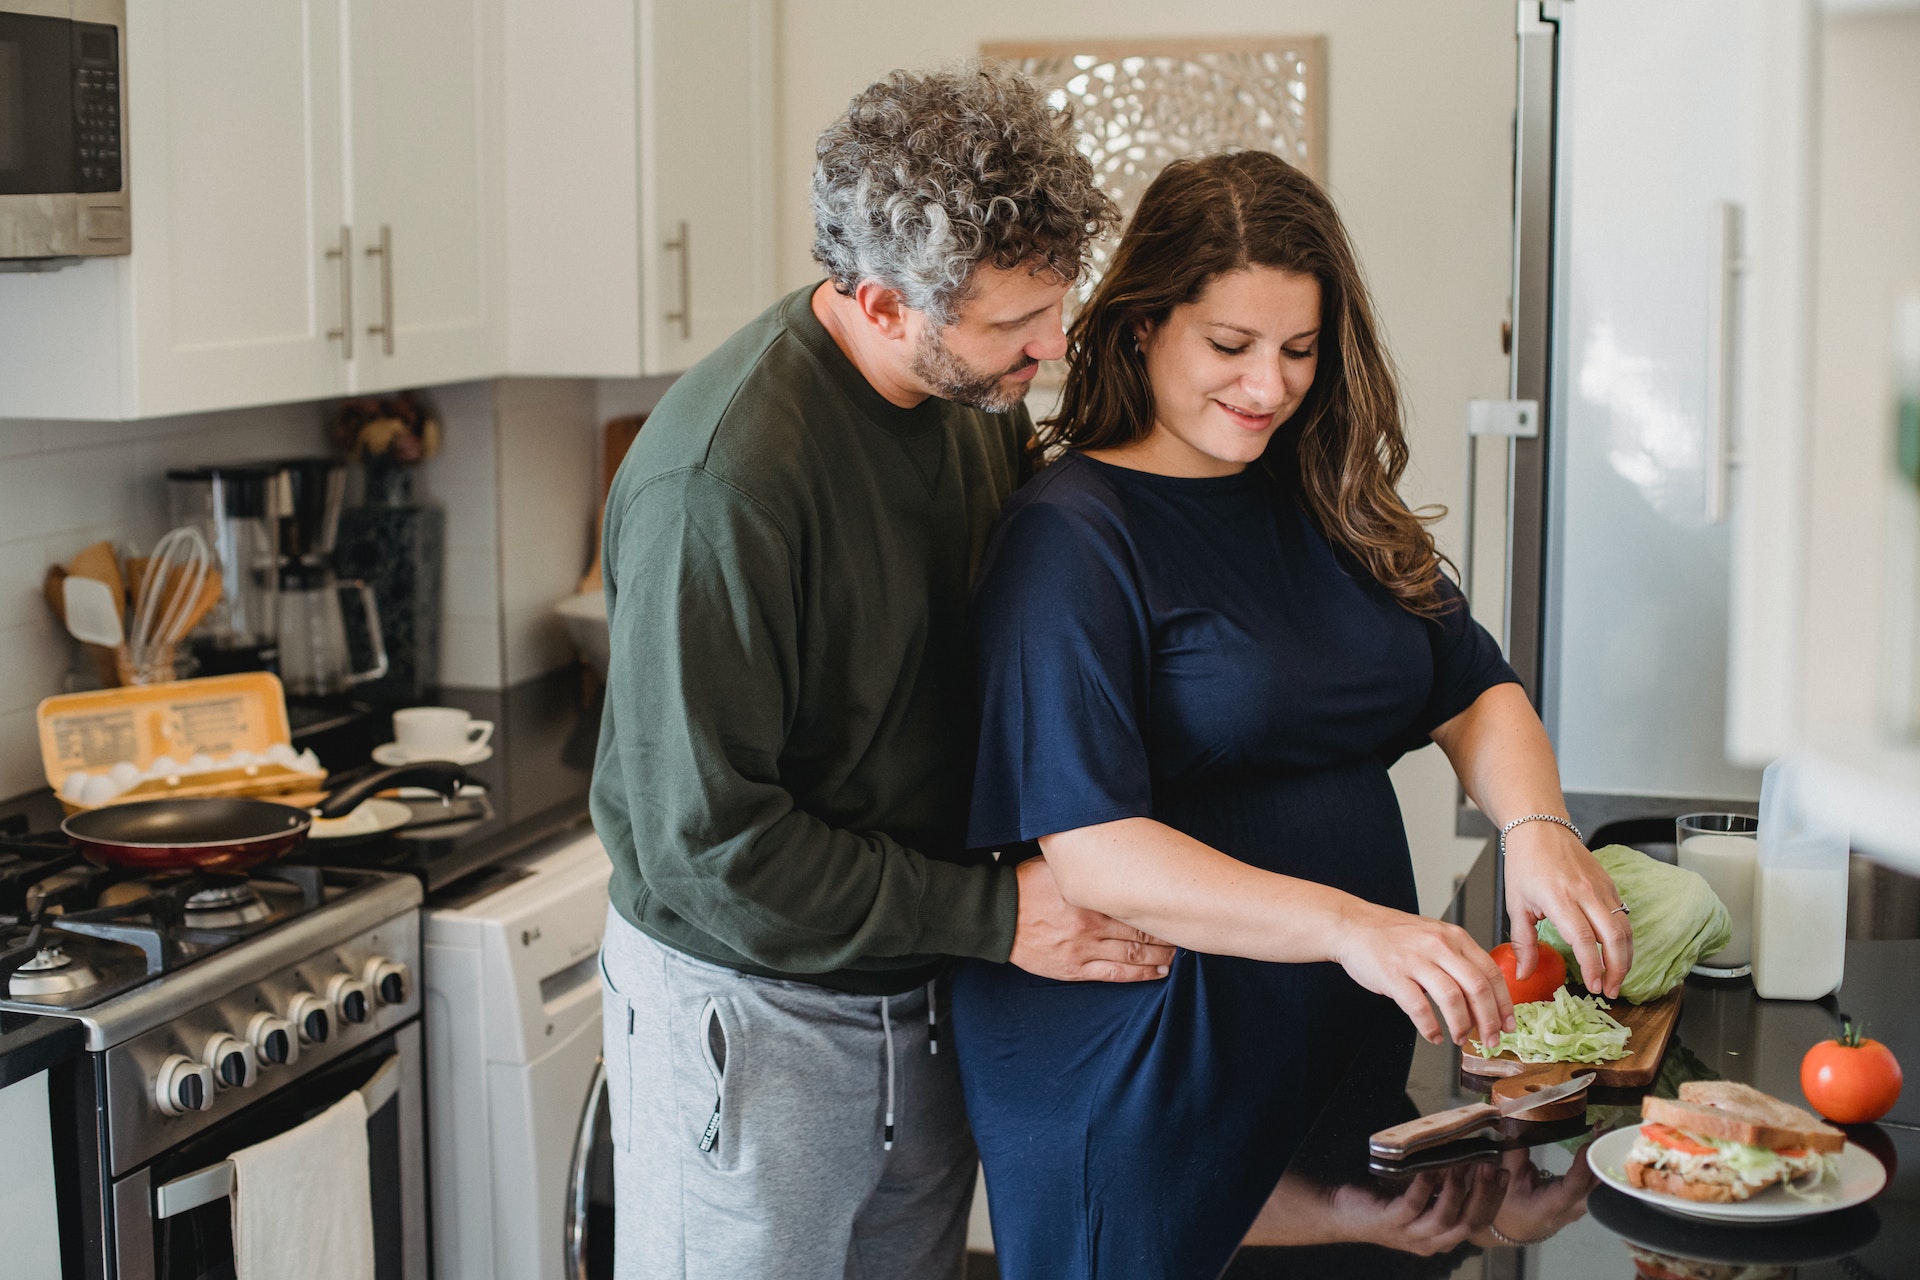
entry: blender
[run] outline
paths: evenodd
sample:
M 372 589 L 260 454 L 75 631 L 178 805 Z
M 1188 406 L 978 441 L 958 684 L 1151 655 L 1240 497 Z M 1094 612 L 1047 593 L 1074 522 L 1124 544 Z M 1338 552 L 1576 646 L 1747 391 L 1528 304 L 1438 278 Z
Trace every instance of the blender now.
M 374 591 L 363 580 L 338 580 L 334 567 L 334 552 L 346 481 L 344 463 L 328 458 L 312 458 L 273 463 L 271 483 L 277 516 L 276 541 L 279 674 L 289 694 L 310 697 L 337 695 L 354 685 L 381 678 L 389 670 Z M 343 597 L 350 593 L 357 597 L 371 664 L 362 670 L 353 668 Z

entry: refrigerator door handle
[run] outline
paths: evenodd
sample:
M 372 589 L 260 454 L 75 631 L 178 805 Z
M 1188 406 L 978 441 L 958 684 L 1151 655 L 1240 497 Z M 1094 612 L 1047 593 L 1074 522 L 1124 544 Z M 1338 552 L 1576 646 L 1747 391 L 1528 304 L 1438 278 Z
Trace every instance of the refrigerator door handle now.
M 1711 227 L 1707 328 L 1707 355 L 1705 415 L 1706 447 L 1703 456 L 1703 483 L 1706 521 L 1717 525 L 1727 520 L 1731 469 L 1740 463 L 1734 443 L 1739 369 L 1741 283 L 1747 267 L 1743 246 L 1744 218 L 1741 204 L 1724 200 L 1714 205 Z

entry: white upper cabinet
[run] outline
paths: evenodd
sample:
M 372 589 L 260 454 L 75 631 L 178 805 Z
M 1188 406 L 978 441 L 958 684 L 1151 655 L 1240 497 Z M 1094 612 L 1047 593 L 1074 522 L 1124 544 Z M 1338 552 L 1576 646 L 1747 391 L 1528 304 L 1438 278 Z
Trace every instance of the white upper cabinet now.
M 386 389 L 496 374 L 503 360 L 499 226 L 499 0 L 319 0 L 304 4 L 261 4 L 247 0 L 130 0 L 125 71 L 133 252 L 41 274 L 0 275 L 0 417 L 139 418 Z
M 346 0 L 351 86 L 351 176 L 356 340 L 351 375 L 355 390 L 376 390 L 487 377 L 500 372 L 503 356 L 499 119 L 502 61 L 497 0 Z
M 627 376 L 683 371 L 775 299 L 774 138 L 775 0 L 311 0 L 129 0 L 126 69 L 132 253 L 38 274 L 0 274 L 0 418 L 140 418 L 510 375 Z
M 648 251 L 642 287 L 646 372 L 683 371 L 774 301 L 773 112 L 774 22 L 771 0 L 643 0 L 640 45 L 642 243 Z
M 344 263 L 324 256 L 342 217 L 342 130 L 337 13 L 325 5 L 262 5 L 243 0 L 171 0 L 164 4 L 129 4 L 128 64 L 133 254 L 105 265 L 120 268 L 133 358 L 121 375 L 119 416 L 153 416 L 232 404 L 319 398 L 343 390 L 346 375 L 331 328 L 337 326 Z M 50 288 L 66 284 L 64 272 L 46 278 Z
M 508 372 L 518 375 L 630 376 L 684 371 L 776 299 L 773 131 L 774 0 L 581 0 L 558 11 L 535 0 L 508 0 Z

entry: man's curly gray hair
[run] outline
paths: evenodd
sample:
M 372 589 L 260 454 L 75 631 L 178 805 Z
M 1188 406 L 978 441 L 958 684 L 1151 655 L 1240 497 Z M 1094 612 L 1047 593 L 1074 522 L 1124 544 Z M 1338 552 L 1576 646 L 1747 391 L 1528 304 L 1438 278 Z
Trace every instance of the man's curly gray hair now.
M 944 327 L 966 300 L 976 266 L 1050 270 L 1066 281 L 1077 279 L 1089 244 L 1118 223 L 1118 210 L 1096 184 L 1093 167 L 1075 146 L 1070 109 L 1049 106 L 1044 91 L 1012 68 L 995 63 L 967 63 L 930 72 L 895 71 L 858 95 L 818 140 L 810 197 L 816 226 L 813 253 L 844 295 L 869 278 L 901 292 L 907 304 Z

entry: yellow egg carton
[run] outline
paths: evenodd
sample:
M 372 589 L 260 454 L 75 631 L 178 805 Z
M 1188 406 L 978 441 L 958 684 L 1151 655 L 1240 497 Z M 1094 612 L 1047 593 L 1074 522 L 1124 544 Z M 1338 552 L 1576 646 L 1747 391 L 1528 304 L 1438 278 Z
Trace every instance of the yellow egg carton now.
M 131 801 L 169 797 L 277 795 L 320 791 L 327 773 L 312 753 L 293 750 L 283 687 L 273 673 L 251 672 L 54 696 L 40 702 L 37 719 L 45 775 L 69 812 Z

